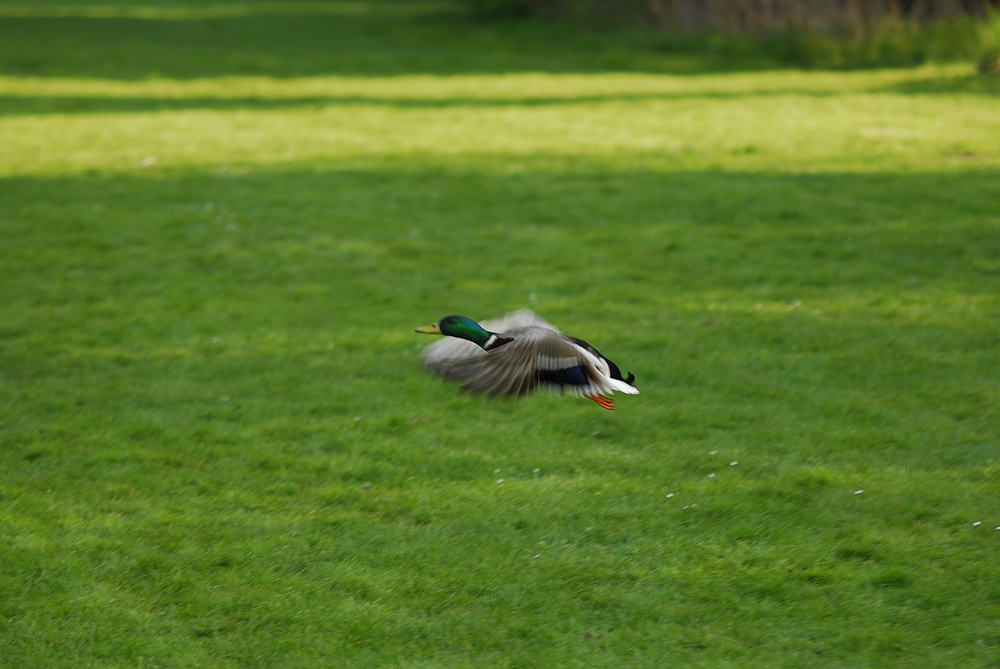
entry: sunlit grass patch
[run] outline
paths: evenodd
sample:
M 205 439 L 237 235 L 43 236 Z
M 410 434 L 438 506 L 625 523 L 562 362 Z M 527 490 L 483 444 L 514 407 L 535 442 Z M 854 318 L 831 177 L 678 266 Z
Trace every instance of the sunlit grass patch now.
M 820 75 L 801 91 L 804 74 L 718 75 L 689 78 L 643 75 L 600 75 L 591 81 L 578 75 L 526 75 L 463 77 L 341 78 L 292 80 L 231 79 L 184 82 L 159 81 L 132 83 L 3 78 L 0 87 L 15 107 L 23 100 L 56 107 L 44 113 L 16 113 L 0 118 L 0 137 L 7 148 L 0 160 L 0 172 L 8 174 L 162 167 L 272 166 L 383 157 L 415 157 L 480 167 L 504 162 L 558 158 L 569 168 L 575 159 L 596 157 L 651 169 L 821 170 L 848 171 L 986 168 L 997 163 L 999 133 L 992 99 L 893 94 L 890 85 L 936 76 L 932 69 L 909 72 Z M 64 97 L 88 113 L 56 113 Z
M 838 73 L 778 72 L 722 75 L 676 76 L 657 74 L 567 74 L 513 73 L 501 75 L 409 75 L 377 78 L 340 76 L 285 78 L 257 77 L 221 77 L 198 80 L 177 80 L 161 79 L 129 81 L 0 76 L 0 94 L 11 96 L 180 99 L 199 101 L 215 98 L 247 101 L 320 99 L 343 100 L 381 99 L 394 101 L 470 103 L 474 101 L 516 103 L 520 102 L 591 101 L 620 96 L 638 100 L 648 96 L 696 95 L 760 95 L 787 93 L 831 94 L 870 91 L 905 85 L 916 86 L 969 75 L 973 69 L 967 64 L 916 68 Z

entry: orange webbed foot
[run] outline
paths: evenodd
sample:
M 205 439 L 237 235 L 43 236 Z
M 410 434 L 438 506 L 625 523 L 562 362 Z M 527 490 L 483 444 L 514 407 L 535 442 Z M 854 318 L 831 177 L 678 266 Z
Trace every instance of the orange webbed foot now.
M 608 410 L 614 410 L 614 403 L 613 399 L 605 396 L 599 395 L 594 396 L 588 396 L 588 398 L 592 400 L 601 407 Z

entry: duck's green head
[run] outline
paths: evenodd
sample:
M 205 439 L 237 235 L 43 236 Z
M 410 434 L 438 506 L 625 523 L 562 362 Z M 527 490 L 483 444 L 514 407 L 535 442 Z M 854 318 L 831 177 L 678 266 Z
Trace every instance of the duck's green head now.
M 491 334 L 474 321 L 466 317 L 455 315 L 450 315 L 429 326 L 415 329 L 417 333 L 434 334 L 440 334 L 468 340 L 481 346 L 490 338 Z

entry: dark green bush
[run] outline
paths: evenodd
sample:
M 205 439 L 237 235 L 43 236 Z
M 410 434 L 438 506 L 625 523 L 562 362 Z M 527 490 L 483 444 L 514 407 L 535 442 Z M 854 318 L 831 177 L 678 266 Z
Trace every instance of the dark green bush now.
M 517 18 L 538 14 L 538 9 L 531 0 L 469 0 L 473 15 L 481 19 L 494 19 Z
M 723 57 L 753 56 L 805 68 L 889 67 L 914 65 L 929 61 L 976 60 L 982 72 L 1000 72 L 1000 14 L 985 0 L 980 8 L 970 3 L 967 14 L 934 13 L 930 4 L 913 6 L 909 12 L 893 11 L 891 4 L 863 3 L 852 15 L 843 7 L 828 5 L 828 15 L 812 11 L 808 0 L 773 0 L 771 14 L 763 15 L 759 4 L 750 4 L 743 0 L 717 0 L 711 4 L 692 0 L 468 0 L 476 16 L 484 19 L 528 17 L 568 20 L 585 27 L 607 29 L 612 26 L 642 33 L 642 42 L 666 51 L 711 52 Z
M 970 60 L 976 57 L 980 49 L 976 22 L 968 18 L 956 18 L 925 25 L 903 24 L 886 21 L 873 26 L 858 26 L 825 32 L 788 29 L 762 39 L 762 47 L 781 62 L 809 68 L 884 67 L 914 65 L 929 61 Z

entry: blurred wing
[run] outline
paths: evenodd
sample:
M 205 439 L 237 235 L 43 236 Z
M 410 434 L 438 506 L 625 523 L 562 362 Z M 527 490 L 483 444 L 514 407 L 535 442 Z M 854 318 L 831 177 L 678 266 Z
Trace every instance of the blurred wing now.
M 481 351 L 482 355 L 473 356 L 453 361 L 445 375 L 463 383 L 466 389 L 475 392 L 480 392 L 495 396 L 518 396 L 526 394 L 535 387 L 534 362 L 535 353 L 532 340 L 524 338 L 518 338 L 511 342 L 491 351 Z M 509 334 L 522 333 L 524 329 L 507 330 Z
M 452 361 L 475 356 L 485 355 L 485 351 L 477 345 L 467 340 L 446 336 L 423 348 L 421 356 L 426 366 L 437 373 L 444 374 L 442 367 L 447 366 Z
M 445 377 L 462 383 L 467 390 L 498 396 L 520 396 L 528 393 L 540 385 L 554 389 L 567 390 L 575 394 L 597 395 L 601 392 L 596 368 L 597 359 L 550 326 L 532 325 L 503 331 L 504 336 L 512 338 L 511 342 L 489 351 L 485 351 L 471 343 L 466 355 L 442 355 L 440 350 L 425 352 L 424 361 L 431 370 Z M 452 353 L 455 349 L 448 347 L 447 352 Z
M 482 322 L 481 326 L 491 332 L 501 334 L 516 329 L 530 327 L 536 327 L 559 332 L 559 330 L 546 321 L 529 309 L 522 309 L 517 311 L 509 312 L 505 316 L 487 321 Z
M 436 373 L 449 376 L 444 370 L 451 367 L 455 361 L 469 357 L 485 356 L 486 352 L 475 344 L 466 340 L 453 337 L 445 337 L 423 348 L 422 358 L 426 366 Z M 488 331 L 500 334 L 516 329 L 531 327 L 536 327 L 558 332 L 556 328 L 530 310 L 524 309 L 511 312 L 502 317 L 481 322 L 481 326 Z

